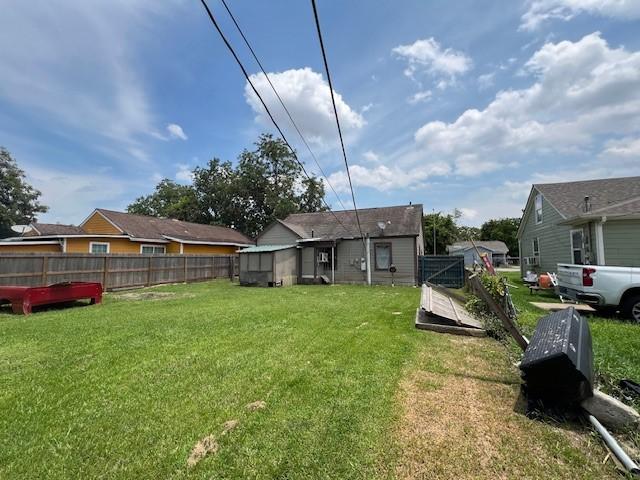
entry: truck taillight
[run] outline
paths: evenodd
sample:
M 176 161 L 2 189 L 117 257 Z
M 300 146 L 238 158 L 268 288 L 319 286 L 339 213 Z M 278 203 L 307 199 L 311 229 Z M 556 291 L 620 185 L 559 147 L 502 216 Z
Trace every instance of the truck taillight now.
M 590 276 L 597 271 L 593 268 L 583 268 L 582 271 L 582 285 L 586 287 L 590 287 L 593 286 L 593 278 Z

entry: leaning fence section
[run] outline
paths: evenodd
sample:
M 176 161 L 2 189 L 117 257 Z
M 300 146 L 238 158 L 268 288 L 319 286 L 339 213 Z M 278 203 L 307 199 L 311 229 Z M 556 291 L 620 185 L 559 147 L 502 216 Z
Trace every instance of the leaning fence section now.
M 419 280 L 421 284 L 427 282 L 450 288 L 463 288 L 465 281 L 464 256 L 435 255 L 419 256 L 418 262 L 419 270 Z
M 72 254 L 2 254 L 0 258 L 0 285 L 37 286 L 73 281 L 100 282 L 105 290 L 183 282 L 193 282 L 221 278 L 233 279 L 238 274 L 238 261 L 236 255 L 120 255 Z

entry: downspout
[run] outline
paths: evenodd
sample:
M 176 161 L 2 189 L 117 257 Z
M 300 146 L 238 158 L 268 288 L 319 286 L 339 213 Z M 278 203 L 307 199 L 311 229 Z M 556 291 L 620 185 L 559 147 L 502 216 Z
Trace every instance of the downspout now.
M 366 258 L 367 280 L 367 285 L 371 285 L 372 283 L 371 267 L 370 254 L 370 238 L 368 234 L 366 236 Z
M 603 216 L 601 221 L 595 223 L 596 244 L 597 265 L 606 265 L 605 258 L 604 244 L 603 225 L 606 221 L 606 216 Z

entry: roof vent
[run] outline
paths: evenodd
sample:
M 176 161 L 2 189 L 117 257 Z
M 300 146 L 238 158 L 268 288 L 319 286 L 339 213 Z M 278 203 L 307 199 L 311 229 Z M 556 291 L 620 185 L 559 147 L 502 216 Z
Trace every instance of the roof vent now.
M 585 196 L 584 199 L 584 212 L 587 213 L 591 211 L 591 203 L 590 198 L 589 196 Z

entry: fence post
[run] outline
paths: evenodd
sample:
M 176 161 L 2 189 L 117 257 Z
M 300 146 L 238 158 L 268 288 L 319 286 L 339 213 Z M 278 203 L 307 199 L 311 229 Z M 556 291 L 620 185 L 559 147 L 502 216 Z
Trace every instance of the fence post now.
M 233 256 L 229 256 L 228 259 L 228 272 L 230 281 L 233 282 L 234 273 L 235 269 L 234 259 Z
M 188 271 L 187 260 L 187 256 L 183 256 L 184 264 L 184 283 L 188 283 L 188 275 L 187 277 Z
M 149 256 L 148 259 L 147 279 L 147 286 L 151 286 L 152 270 L 152 256 Z
M 42 277 L 41 282 L 42 280 L 42 285 L 45 286 L 47 285 L 47 279 L 48 261 L 48 257 L 47 255 L 43 255 Z
M 103 287 L 103 291 L 107 291 L 107 287 L 109 268 L 109 258 L 106 254 L 104 257 L 103 282 L 102 283 Z

